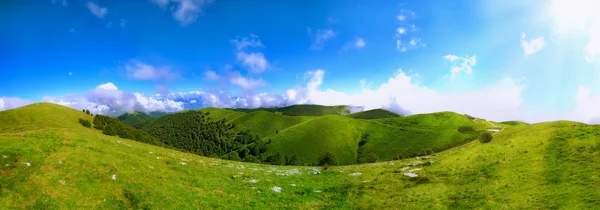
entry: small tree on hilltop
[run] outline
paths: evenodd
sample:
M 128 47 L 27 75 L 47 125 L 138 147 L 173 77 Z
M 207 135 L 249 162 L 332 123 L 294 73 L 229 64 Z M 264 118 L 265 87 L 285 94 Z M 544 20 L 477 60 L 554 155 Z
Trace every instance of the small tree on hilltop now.
M 318 164 L 321 166 L 337 165 L 337 159 L 335 155 L 331 152 L 324 152 L 318 159 Z
M 85 113 L 89 115 L 90 115 L 90 111 L 88 110 L 86 110 Z
M 490 132 L 484 132 L 480 134 L 480 139 L 479 139 L 481 143 L 487 143 L 491 141 L 492 141 L 493 137 Z

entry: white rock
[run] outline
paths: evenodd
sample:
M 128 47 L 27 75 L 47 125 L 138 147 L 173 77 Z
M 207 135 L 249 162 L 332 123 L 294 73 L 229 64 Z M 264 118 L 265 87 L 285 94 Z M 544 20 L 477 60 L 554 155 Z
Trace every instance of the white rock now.
M 186 165 L 188 163 L 182 162 L 179 163 L 182 165 Z
M 315 168 L 312 168 L 312 172 L 314 175 L 319 174 L 321 173 L 319 169 Z
M 149 168 L 154 169 L 152 166 L 148 166 Z
M 9 167 L 9 164 L 5 164 L 6 167 Z
M 58 164 L 62 164 L 62 160 L 61 162 L 59 159 Z
M 32 165 L 28 162 L 25 162 L 23 163 L 29 167 Z
M 404 171 L 410 168 L 408 167 L 404 167 L 399 170 Z
M 5 159 L 9 157 L 5 155 L 4 155 L 1 156 Z
M 404 173 L 404 176 L 412 177 L 410 178 L 418 177 L 418 175 L 414 173 L 410 172 L 408 173 Z
M 116 174 L 113 174 L 112 177 L 113 180 L 116 180 Z
M 156 159 L 161 159 L 161 157 L 156 157 Z
M 260 181 L 256 179 L 252 179 L 247 182 L 253 183 L 257 183 Z
M 424 163 L 420 161 L 416 161 L 413 163 L 413 167 L 414 166 L 422 165 Z
M 278 193 L 280 193 L 282 190 L 282 188 L 277 186 L 275 186 L 271 189 L 274 191 Z
M 295 187 L 297 185 L 295 184 L 291 184 L 289 185 Z
M 363 173 L 360 172 L 356 172 L 348 175 L 351 176 L 355 176 L 353 177 L 359 176 Z
M 364 183 L 371 182 L 371 180 L 366 180 L 364 181 L 362 182 Z
M 419 171 L 423 169 L 421 168 L 414 168 L 416 169 L 412 169 L 408 171 L 412 173 L 414 171 Z
M 317 193 L 321 193 L 323 191 L 319 190 L 314 190 L 313 192 Z

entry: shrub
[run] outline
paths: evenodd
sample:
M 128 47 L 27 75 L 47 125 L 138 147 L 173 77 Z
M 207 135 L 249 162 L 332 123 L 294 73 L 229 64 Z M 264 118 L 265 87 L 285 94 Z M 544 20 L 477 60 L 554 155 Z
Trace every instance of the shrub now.
M 279 132 L 277 129 L 275 133 L 278 134 Z
M 367 157 L 367 162 L 370 163 L 375 163 L 377 161 L 378 157 L 375 153 L 369 153 Z
M 85 110 L 85 113 L 89 115 L 90 115 L 90 111 L 89 110 Z
M 405 158 L 402 154 L 398 154 L 394 156 L 394 160 L 400 160 Z
M 480 135 L 480 139 L 479 139 L 481 143 L 487 143 L 491 141 L 492 141 L 493 137 L 490 132 L 482 132 Z
M 242 160 L 237 152 L 234 151 L 229 153 L 223 158 L 230 160 L 236 161 L 240 161 Z
M 245 162 L 258 163 L 262 162 L 256 157 L 252 155 L 247 155 L 244 159 Z
M 331 152 L 326 152 L 319 156 L 318 161 L 319 166 L 337 165 L 337 159 L 335 155 Z
M 89 120 L 87 120 L 80 118 L 79 121 L 79 123 L 88 128 L 92 127 L 91 126 L 91 124 Z
M 275 165 L 283 165 L 285 164 L 285 160 L 283 156 L 278 152 L 276 152 L 270 155 L 266 158 L 265 162 Z
M 303 165 L 303 161 L 302 158 L 299 157 L 295 154 L 289 157 L 286 156 L 286 165 Z

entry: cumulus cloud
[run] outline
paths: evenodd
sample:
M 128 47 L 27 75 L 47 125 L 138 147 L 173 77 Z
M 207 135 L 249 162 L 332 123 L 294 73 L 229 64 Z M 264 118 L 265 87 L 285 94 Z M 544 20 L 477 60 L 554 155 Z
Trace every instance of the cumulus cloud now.
M 366 43 L 364 39 L 359 37 L 356 37 L 356 39 L 350 42 L 346 43 L 342 49 L 345 51 L 352 49 L 360 49 L 366 46 Z
M 263 46 L 257 35 L 252 34 L 248 37 L 238 37 L 230 42 L 235 45 L 237 50 L 236 54 L 236 58 L 240 64 L 253 73 L 260 73 L 266 70 L 271 68 L 269 63 L 264 54 L 260 52 L 248 52 L 248 48 L 254 48 L 263 47 Z
M 544 37 L 540 37 L 529 41 L 526 40 L 526 35 L 527 34 L 523 33 L 521 35 L 521 44 L 526 55 L 530 55 L 535 53 L 542 49 L 545 45 L 545 42 Z
M 169 99 L 165 99 L 147 96 L 142 93 L 134 92 L 136 93 L 125 92 L 119 89 L 111 82 L 99 85 L 94 89 L 82 94 L 74 94 L 56 97 L 47 96 L 43 97 L 44 101 L 68 106 L 77 109 L 88 109 L 93 113 L 116 115 L 126 112 L 141 111 L 141 112 L 164 111 L 171 112 L 183 110 L 183 102 L 177 102 Z
M 195 109 L 207 106 L 218 107 L 242 107 L 249 108 L 287 106 L 295 104 L 350 105 L 366 110 L 380 108 L 387 109 L 401 114 L 424 113 L 443 111 L 452 111 L 495 120 L 509 120 L 520 119 L 519 108 L 522 102 L 521 93 L 523 86 L 516 80 L 506 77 L 495 84 L 476 90 L 460 93 L 445 93 L 436 91 L 421 85 L 410 76 L 400 70 L 386 81 L 374 89 L 366 88 L 363 81 L 362 92 L 351 94 L 330 89 L 321 90 L 325 75 L 325 71 L 321 69 L 306 72 L 306 85 L 302 87 L 291 88 L 282 93 L 260 93 L 244 92 L 239 94 L 223 91 L 197 91 L 147 95 L 140 93 L 131 93 L 120 90 L 112 83 L 103 84 L 83 94 L 58 97 L 44 97 L 45 101 L 66 105 L 78 109 L 90 109 L 93 113 L 114 114 L 135 111 L 149 112 L 154 111 L 177 111 L 185 109 Z M 241 86 L 252 86 L 252 80 L 238 79 L 234 82 Z M 236 78 L 234 74 L 227 79 Z
M 471 56 L 460 57 L 455 55 L 446 55 L 443 59 L 449 60 L 453 65 L 451 69 L 451 79 L 454 79 L 459 73 L 463 72 L 467 74 L 472 74 L 472 67 L 477 64 L 476 63 L 476 57 L 475 55 Z
M 204 9 L 214 1 L 212 0 L 151 0 L 152 2 L 160 7 L 165 8 L 172 3 L 175 5 L 172 8 L 172 14 L 174 19 L 180 22 L 181 26 L 186 26 L 196 21 L 198 17 L 202 14 Z
M 217 81 L 221 78 L 220 77 L 215 71 L 209 70 L 204 73 L 204 79 L 208 80 L 209 81 Z
M 253 89 L 257 87 L 266 85 L 266 82 L 261 79 L 255 79 L 243 77 L 239 72 L 234 72 L 230 74 L 230 78 L 229 79 L 230 83 L 241 87 L 245 89 Z
M 366 44 L 366 43 L 363 38 L 358 37 L 355 42 L 355 47 L 358 48 L 363 48 Z
M 2 111 L 16 108 L 27 105 L 33 103 L 33 101 L 23 99 L 14 97 L 0 97 L 0 111 Z
M 252 73 L 260 73 L 270 68 L 270 66 L 268 62 L 263 53 L 258 52 L 254 53 L 248 53 L 241 51 L 237 53 L 237 60 Z
M 313 40 L 311 47 L 311 49 L 322 49 L 326 41 L 333 38 L 338 35 L 337 34 L 337 33 L 330 29 L 317 29 L 314 33 L 311 28 L 308 28 L 308 33 L 309 35 Z
M 97 4 L 93 2 L 87 2 L 87 7 L 93 15 L 94 15 L 99 18 L 103 18 L 108 12 L 108 9 L 105 7 L 101 7 Z
M 586 61 L 591 63 L 600 56 L 600 17 L 597 21 L 596 19 L 593 25 L 590 27 L 588 33 L 589 37 L 589 41 L 585 48 L 584 49 Z
M 132 79 L 143 80 L 168 80 L 180 78 L 180 75 L 174 72 L 172 72 L 170 66 L 161 66 L 159 67 L 150 65 L 137 60 L 130 60 L 124 67 L 128 77 Z
M 569 117 L 570 119 L 586 123 L 595 124 L 600 124 L 600 109 L 597 108 L 600 107 L 600 95 L 592 95 L 591 89 L 583 86 L 579 86 L 577 92 L 574 96 L 575 102 L 575 108 Z

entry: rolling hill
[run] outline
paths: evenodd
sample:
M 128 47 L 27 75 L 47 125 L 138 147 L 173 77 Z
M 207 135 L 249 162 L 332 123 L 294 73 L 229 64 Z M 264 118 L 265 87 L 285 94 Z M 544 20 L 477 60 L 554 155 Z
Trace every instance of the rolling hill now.
M 391 160 L 397 157 L 411 157 L 417 155 L 447 149 L 474 140 L 477 136 L 477 131 L 484 130 L 489 127 L 489 123 L 470 120 L 464 115 L 448 112 L 417 115 L 401 117 L 384 110 L 374 110 L 347 115 L 295 116 L 286 115 L 281 112 L 269 112 L 264 109 L 237 111 L 231 109 L 205 108 L 199 111 L 209 112 L 212 120 L 224 120 L 229 123 L 235 124 L 237 128 L 244 130 L 248 129 L 255 134 L 260 136 L 268 145 L 270 151 L 290 155 L 297 155 L 302 157 L 306 163 L 316 163 L 319 156 L 326 152 L 333 152 L 342 164 L 352 164 L 366 161 L 366 157 L 371 153 L 375 154 L 379 160 Z M 304 105 L 293 108 L 280 108 L 280 110 L 287 110 L 303 108 L 308 106 Z M 359 150 L 359 142 L 363 138 L 367 143 Z M 326 106 L 309 106 L 312 108 L 323 108 Z M 470 128 L 459 132 L 461 127 Z M 321 113 L 324 111 L 315 111 Z
M 371 110 L 354 113 L 347 116 L 357 119 L 373 119 L 390 118 L 397 117 L 401 116 L 397 114 L 383 109 L 375 109 Z
M 75 208 L 110 209 L 237 209 L 244 208 L 267 209 L 295 208 L 308 209 L 571 209 L 597 209 L 600 205 L 600 146 L 600 127 L 565 121 L 549 122 L 509 127 L 495 135 L 491 143 L 483 144 L 475 141 L 419 159 L 412 158 L 378 163 L 331 167 L 327 170 L 312 167 L 294 166 L 274 166 L 213 159 L 105 135 L 96 129 L 84 127 L 77 123 L 80 117 L 92 119 L 79 111 L 58 105 L 41 103 L 7 111 L 0 111 L 0 209 L 71 209 Z M 410 178 L 404 173 L 414 174 L 418 177 Z M 417 118 L 407 122 L 424 122 Z M 388 125 L 396 122 L 379 122 Z M 427 161 L 430 165 L 419 165 Z M 334 117 L 338 121 L 346 119 Z

